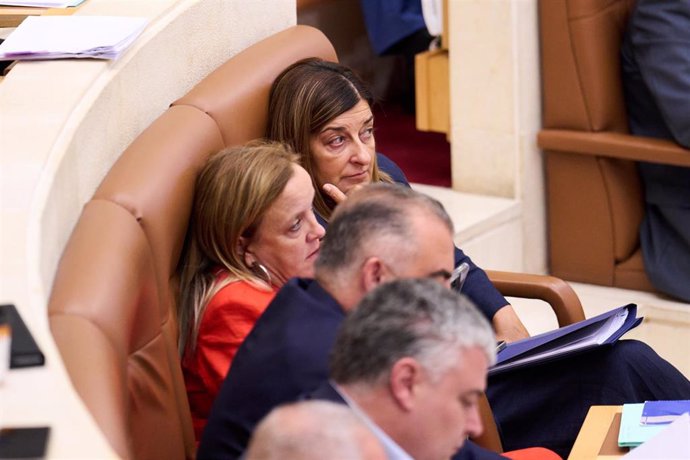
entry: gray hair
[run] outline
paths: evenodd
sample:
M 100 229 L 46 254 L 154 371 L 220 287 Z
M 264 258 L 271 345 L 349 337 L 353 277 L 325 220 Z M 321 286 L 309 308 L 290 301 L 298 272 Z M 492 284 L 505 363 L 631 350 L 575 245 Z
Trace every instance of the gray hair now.
M 346 405 L 314 400 L 298 402 L 275 407 L 257 426 L 248 445 L 246 460 L 320 460 L 324 456 L 337 452 L 340 457 L 356 460 L 372 459 L 371 446 L 383 452 L 377 439 L 351 410 Z
M 477 347 L 483 350 L 490 366 L 495 362 L 495 339 L 490 325 L 468 298 L 442 286 L 438 283 L 428 279 L 402 279 L 383 284 L 366 295 L 342 325 L 330 356 L 331 378 L 340 384 L 360 383 L 375 384 L 386 378 L 395 362 L 404 357 L 414 357 L 434 378 L 438 378 L 457 362 L 459 349 Z
M 375 247 L 381 254 L 405 251 L 414 251 L 416 246 L 411 235 L 410 211 L 414 209 L 423 211 L 438 218 L 453 234 L 453 224 L 445 209 L 437 200 L 399 184 L 375 183 L 361 188 L 337 208 L 333 215 L 319 253 L 315 266 L 316 274 L 324 273 L 332 274 L 348 268 L 371 254 L 362 254 L 368 248 Z M 390 252 L 381 246 L 387 244 L 391 248 Z

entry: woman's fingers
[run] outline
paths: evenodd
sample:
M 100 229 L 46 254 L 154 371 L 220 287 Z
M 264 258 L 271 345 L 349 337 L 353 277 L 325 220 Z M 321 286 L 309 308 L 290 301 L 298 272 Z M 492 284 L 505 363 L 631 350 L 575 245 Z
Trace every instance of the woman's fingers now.
M 347 199 L 347 195 L 343 192 L 336 186 L 332 184 L 327 183 L 322 186 L 323 191 L 338 204 L 339 204 Z

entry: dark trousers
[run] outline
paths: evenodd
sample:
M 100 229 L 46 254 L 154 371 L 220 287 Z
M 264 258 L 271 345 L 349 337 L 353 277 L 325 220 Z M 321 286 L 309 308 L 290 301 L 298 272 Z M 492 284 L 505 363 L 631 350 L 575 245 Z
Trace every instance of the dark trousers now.
M 529 447 L 539 446 L 548 448 L 567 458 L 587 413 L 591 405 L 620 405 L 626 403 L 639 403 L 650 400 L 690 399 L 690 381 L 669 363 L 661 358 L 646 344 L 633 340 L 622 340 L 610 346 L 605 346 L 571 357 L 490 377 L 487 393 L 501 436 L 505 451 Z

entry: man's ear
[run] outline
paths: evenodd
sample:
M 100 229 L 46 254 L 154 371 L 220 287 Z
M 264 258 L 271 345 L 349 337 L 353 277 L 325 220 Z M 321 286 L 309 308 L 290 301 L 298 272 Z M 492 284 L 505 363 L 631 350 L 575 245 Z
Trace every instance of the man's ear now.
M 393 398 L 400 407 L 405 411 L 411 411 L 414 407 L 416 398 L 419 396 L 420 385 L 424 377 L 422 368 L 418 361 L 411 357 L 403 357 L 394 363 L 389 374 L 389 386 Z
M 385 265 L 378 257 L 370 257 L 363 264 L 361 271 L 363 287 L 366 294 L 385 282 L 390 281 L 391 278 Z

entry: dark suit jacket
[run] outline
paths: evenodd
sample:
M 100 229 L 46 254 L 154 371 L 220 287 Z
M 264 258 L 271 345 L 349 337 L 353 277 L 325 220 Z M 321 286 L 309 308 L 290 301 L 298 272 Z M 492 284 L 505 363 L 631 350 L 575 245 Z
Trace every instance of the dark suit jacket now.
M 451 458 L 454 460 L 498 460 L 506 458 L 483 448 L 469 440 L 464 443 L 462 448 Z M 315 390 L 308 395 L 306 399 L 312 399 L 325 400 L 341 404 L 347 404 L 346 402 L 330 383 L 331 382 L 325 381 Z
M 207 458 L 237 458 L 246 447 L 250 435 L 258 421 L 277 405 L 296 400 L 301 395 L 312 391 L 328 379 L 328 356 L 345 314 L 336 301 L 314 280 L 292 279 L 282 288 L 268 307 L 240 348 L 215 402 L 203 434 L 198 454 L 200 460 Z M 641 402 L 647 400 L 690 399 L 690 381 L 642 342 L 623 340 L 610 347 L 604 347 L 566 359 L 497 375 L 490 378 L 487 393 L 507 451 L 533 446 L 550 448 L 566 458 L 590 405 Z
M 690 0 L 659 1 L 655 0 L 638 0 L 631 16 L 621 50 L 622 74 L 630 131 L 634 134 L 672 140 L 690 149 Z M 645 189 L 646 212 L 640 233 L 645 268 L 650 280 L 657 289 L 690 302 L 690 191 L 690 168 L 647 163 L 641 163 L 639 167 Z
M 296 400 L 319 389 L 313 396 L 338 402 L 344 402 L 328 383 L 328 356 L 336 336 L 338 327 L 346 315 L 334 299 L 314 280 L 292 279 L 282 288 L 263 314 L 239 350 L 214 404 L 201 440 L 197 456 L 199 460 L 215 458 L 238 458 L 247 446 L 251 433 L 258 421 L 276 406 Z M 461 459 L 491 459 L 500 457 L 489 451 L 481 448 L 470 442 L 461 451 Z

